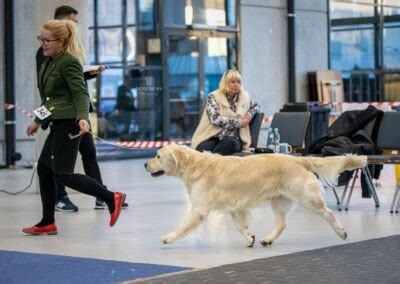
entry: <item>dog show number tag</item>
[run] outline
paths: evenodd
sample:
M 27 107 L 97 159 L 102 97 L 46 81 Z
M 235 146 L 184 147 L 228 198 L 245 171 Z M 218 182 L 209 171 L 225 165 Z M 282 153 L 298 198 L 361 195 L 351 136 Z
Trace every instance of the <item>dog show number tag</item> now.
M 41 120 L 42 120 L 48 117 L 52 114 L 52 113 L 43 105 L 39 107 L 33 111 L 36 116 Z

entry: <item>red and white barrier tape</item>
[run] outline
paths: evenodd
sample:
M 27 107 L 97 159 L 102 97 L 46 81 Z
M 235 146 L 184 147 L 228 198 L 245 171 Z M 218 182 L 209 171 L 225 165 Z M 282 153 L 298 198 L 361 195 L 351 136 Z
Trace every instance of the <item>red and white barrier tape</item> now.
M 190 144 L 190 142 L 185 140 L 174 140 L 172 141 L 136 141 L 116 142 L 112 142 L 112 144 L 119 147 L 130 148 L 151 149 L 156 148 L 160 148 L 167 145 L 175 144 L 182 145 L 186 145 Z
M 271 123 L 273 116 L 268 116 L 266 117 L 263 118 L 263 123 Z
M 172 144 L 187 145 L 191 143 L 185 140 L 167 141 L 137 141 L 115 142 L 110 142 L 103 139 L 94 135 L 97 139 L 105 141 L 108 144 L 123 148 L 137 148 L 141 149 L 158 148 L 168 145 Z M 380 107 L 387 106 L 400 106 L 400 102 L 339 102 L 323 101 L 322 104 L 339 105 L 337 106 L 350 105 L 366 105 L 366 104 Z M 19 106 L 18 103 L 13 104 L 9 103 L 4 103 L 4 110 L 10 110 L 15 108 L 28 118 L 33 119 L 35 116 L 31 113 L 25 109 Z M 273 116 L 267 116 L 263 118 L 263 123 L 267 124 L 271 123 Z
M 108 144 L 124 148 L 136 148 L 143 149 L 160 148 L 166 145 L 175 144 L 183 145 L 187 145 L 191 143 L 190 142 L 185 140 L 163 141 L 135 141 L 119 142 L 115 142 L 107 141 L 99 137 L 98 137 L 92 133 L 93 136 L 107 143 Z M 4 109 L 6 110 L 10 110 L 15 108 L 28 118 L 33 119 L 35 116 L 31 113 L 25 109 L 19 106 L 18 103 L 13 104 L 9 103 L 5 103 L 4 105 Z
M 342 106 L 343 105 L 363 105 L 368 104 L 366 105 L 380 106 L 378 107 L 385 106 L 399 106 L 400 104 L 400 102 L 338 102 L 326 101 L 322 101 L 321 104 L 326 104 Z
M 5 103 L 4 105 L 4 109 L 6 110 L 10 110 L 15 108 L 21 113 L 25 116 L 31 119 L 33 119 L 35 116 L 27 110 L 19 106 L 18 103 L 13 104 L 9 103 Z

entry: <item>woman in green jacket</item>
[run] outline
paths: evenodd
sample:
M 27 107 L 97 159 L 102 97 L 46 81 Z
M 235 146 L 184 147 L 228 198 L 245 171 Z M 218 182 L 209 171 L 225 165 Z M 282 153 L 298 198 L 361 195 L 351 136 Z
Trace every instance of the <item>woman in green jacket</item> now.
M 89 131 L 89 95 L 84 80 L 82 64 L 86 59 L 85 52 L 79 36 L 79 30 L 75 23 L 69 20 L 52 20 L 45 23 L 38 39 L 45 55 L 50 58 L 41 67 L 38 77 L 38 86 L 42 102 L 42 108 L 35 110 L 36 118 L 28 127 L 26 132 L 28 136 L 34 135 L 40 126 L 45 127 L 50 124 L 50 132 L 42 149 L 37 168 L 39 179 L 41 197 L 43 209 L 43 216 L 41 221 L 33 227 L 24 228 L 23 232 L 36 235 L 41 234 L 57 234 L 57 229 L 54 217 L 56 194 L 56 179 L 67 186 L 83 193 L 94 196 L 106 202 L 111 215 L 110 226 L 114 225 L 118 218 L 126 195 L 118 192 L 112 192 L 88 176 L 74 173 L 74 169 L 81 139 L 81 135 Z

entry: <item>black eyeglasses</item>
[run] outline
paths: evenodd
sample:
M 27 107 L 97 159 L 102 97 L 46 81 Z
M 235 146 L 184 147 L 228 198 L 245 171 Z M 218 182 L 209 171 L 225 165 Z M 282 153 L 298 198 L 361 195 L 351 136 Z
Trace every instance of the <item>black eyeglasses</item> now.
M 54 41 L 58 41 L 60 39 L 47 39 L 40 36 L 37 36 L 37 40 L 40 41 L 38 42 L 44 45 L 48 45 L 49 43 Z

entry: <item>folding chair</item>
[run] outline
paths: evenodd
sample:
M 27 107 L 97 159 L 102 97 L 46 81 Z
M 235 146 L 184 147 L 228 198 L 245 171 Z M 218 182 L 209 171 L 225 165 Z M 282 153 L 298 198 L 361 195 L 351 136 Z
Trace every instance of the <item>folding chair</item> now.
M 375 203 L 376 208 L 380 207 L 380 204 L 373 181 L 372 176 L 369 170 L 368 165 L 364 168 L 360 169 L 356 169 L 353 173 L 352 177 L 345 187 L 340 201 L 339 204 L 338 210 L 341 211 L 343 207 L 345 197 L 347 192 L 348 186 L 351 182 L 352 183 L 350 189 L 349 195 L 347 197 L 345 208 L 346 212 L 349 208 L 349 205 L 350 201 L 357 178 L 359 177 L 361 178 L 360 172 L 364 173 L 366 182 L 367 182 L 368 189 Z M 372 164 L 369 162 L 368 160 L 368 164 Z
M 347 197 L 345 208 L 346 212 L 348 210 L 350 201 L 353 191 L 355 183 L 358 177 L 362 178 L 361 177 L 360 172 L 364 173 L 368 188 L 369 191 L 373 198 L 375 203 L 375 207 L 380 207 L 379 201 L 373 181 L 372 176 L 369 170 L 368 166 L 363 169 L 357 169 L 353 172 L 351 177 L 349 181 L 345 186 L 339 205 L 338 210 L 341 211 L 342 209 L 349 185 L 351 183 L 349 194 Z M 376 137 L 376 134 L 374 134 L 377 119 L 373 119 L 362 129 L 371 137 Z
M 400 148 L 400 133 L 396 130 L 400 122 L 400 112 L 385 112 L 379 127 L 377 142 L 376 148 L 381 151 L 385 154 L 379 155 L 368 155 L 368 164 L 400 164 L 400 156 L 398 152 Z M 399 213 L 400 202 L 398 194 L 400 185 L 400 181 L 396 181 L 396 189 L 392 201 L 390 209 L 390 213 L 393 213 L 396 206 L 395 212 Z M 345 210 L 348 210 L 348 205 L 351 197 L 352 189 L 354 185 L 354 179 L 353 184 L 346 203 Z M 372 185 L 370 186 L 374 189 L 371 176 L 368 170 L 367 173 L 368 177 L 367 182 Z M 375 191 L 374 199 L 377 198 Z M 359 172 L 355 172 L 356 177 Z M 375 206 L 379 208 L 379 203 Z M 397 154 L 392 154 L 394 152 Z
M 377 143 L 377 148 L 385 154 L 379 155 L 374 155 L 368 156 L 368 164 L 400 164 L 400 157 L 399 153 L 400 145 L 400 133 L 398 130 L 400 123 L 400 112 L 385 112 L 381 123 L 379 129 Z M 395 192 L 393 197 L 390 209 L 390 213 L 396 212 L 397 213 L 399 212 L 400 204 L 400 196 L 398 196 L 400 183 L 397 179 Z

